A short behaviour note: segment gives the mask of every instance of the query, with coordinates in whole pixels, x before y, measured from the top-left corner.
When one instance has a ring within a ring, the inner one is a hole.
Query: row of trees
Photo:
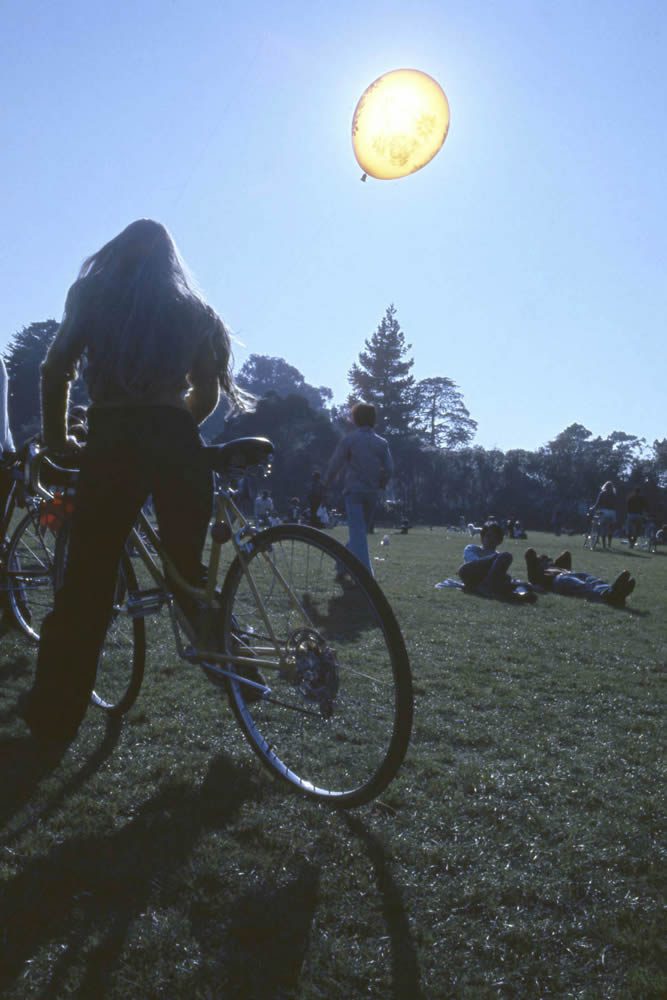
[[[393,493],[410,518],[431,523],[455,523],[461,517],[475,521],[491,512],[519,517],[529,527],[547,526],[555,508],[575,527],[581,526],[585,506],[594,498],[602,482],[610,478],[618,484],[621,497],[635,485],[642,485],[657,517],[667,521],[666,502],[667,470],[667,438],[648,447],[644,440],[619,430],[605,438],[594,437],[586,427],[575,423],[537,451],[485,449],[472,444],[477,425],[468,412],[458,386],[447,376],[435,376],[417,382],[411,373],[414,362],[392,304],[348,372],[351,393],[344,407],[333,406],[333,394],[326,386],[310,386],[298,369],[281,358],[252,354],[236,376],[240,385],[257,397],[256,410],[227,419],[222,404],[201,429],[209,441],[220,441],[243,435],[268,435],[277,447],[271,487],[279,506],[286,505],[291,495],[304,496],[313,470],[323,469],[340,435],[347,429],[346,416],[349,404],[362,399],[376,404],[379,431],[389,437],[397,468]],[[5,354],[10,380],[10,419],[17,444],[39,430],[39,367],[58,326],[52,319],[26,327],[14,336]],[[85,383],[79,378],[72,388],[72,402],[86,403]]]

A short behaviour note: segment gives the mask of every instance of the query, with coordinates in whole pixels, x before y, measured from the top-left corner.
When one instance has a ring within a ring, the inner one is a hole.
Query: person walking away
[[[327,489],[339,476],[343,476],[343,488],[348,524],[349,540],[346,547],[372,572],[367,536],[378,500],[378,492],[386,487],[393,474],[393,461],[387,441],[375,432],[376,410],[372,404],[358,403],[352,408],[351,416],[355,428],[341,440],[333,453],[325,474],[324,484]]]
[[[611,548],[613,534],[616,522],[616,508],[617,502],[615,486],[612,481],[607,481],[603,485],[594,504],[589,511],[590,516],[597,512],[601,517],[600,532],[603,548]]]
[[[644,522],[648,506],[647,501],[641,491],[640,487],[636,487],[632,493],[628,496],[626,503],[626,530],[630,547],[633,548],[643,531]]]
[[[83,355],[87,361],[85,377],[91,402],[86,448],[80,452],[80,470],[64,583],[56,595],[54,609],[43,624],[33,688],[19,699],[19,712],[37,739],[71,741],[86,712],[112,607],[119,562],[127,537],[143,504],[152,493],[161,539],[178,572],[195,586],[202,583],[201,556],[212,507],[212,473],[207,469],[198,426],[216,407],[222,389],[231,405],[243,408],[248,398],[235,386],[231,373],[229,335],[221,319],[195,289],[168,231],[157,222],[143,218],[131,224],[85,261],[67,296],[63,319],[41,369],[42,435],[45,448],[56,457],[78,451],[77,442],[66,434],[68,389]],[[182,607],[196,621],[196,602],[182,599]]]

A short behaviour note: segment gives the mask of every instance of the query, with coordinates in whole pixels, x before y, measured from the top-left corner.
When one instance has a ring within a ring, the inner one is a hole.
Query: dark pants
[[[84,716],[95,679],[97,664],[112,610],[116,576],[125,541],[147,497],[152,495],[162,543],[179,572],[194,585],[201,580],[201,555],[212,510],[212,477],[203,460],[202,443],[191,415],[174,407],[154,407],[90,410],[88,442],[83,453],[64,584],[56,596],[54,610],[43,622],[35,681],[26,718],[35,733],[48,736],[72,735]]]

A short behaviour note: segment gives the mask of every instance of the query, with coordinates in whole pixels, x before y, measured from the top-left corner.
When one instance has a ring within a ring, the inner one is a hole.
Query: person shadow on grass
[[[0,836],[0,847],[6,847],[22,833],[41,822],[58,809],[67,798],[81,788],[114,752],[121,733],[122,721],[107,716],[104,738],[79,770],[74,773],[41,808],[30,807],[28,816],[12,829],[8,829],[11,819],[29,804],[37,788],[44,778],[58,767],[68,750],[65,744],[41,744],[29,735],[0,740],[0,772],[2,776],[2,794],[0,798],[0,830],[5,831]]]
[[[257,785],[243,769],[221,755],[214,759],[199,790],[183,782],[172,782],[146,802],[129,823],[105,836],[77,836],[53,847],[45,856],[33,860],[0,891],[0,921],[5,933],[0,939],[0,994],[23,976],[26,964],[45,947],[59,948],[41,997],[60,998],[74,970],[83,968],[77,996],[105,996],[110,978],[120,964],[132,923],[157,904],[178,909],[182,902],[182,880],[190,877],[187,866],[193,849],[206,830],[223,830],[237,815],[246,800],[257,799]],[[194,899],[187,912],[191,934],[214,959],[205,968],[198,965],[192,973],[192,994],[214,980],[219,986],[218,996],[271,999],[296,989],[318,895],[319,875],[315,867],[305,863],[293,876],[274,885],[265,883],[240,896],[221,926],[207,902]]]

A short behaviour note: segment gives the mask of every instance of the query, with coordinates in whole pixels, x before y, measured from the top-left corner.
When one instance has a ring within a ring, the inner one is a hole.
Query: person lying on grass
[[[480,534],[481,545],[469,544],[465,546],[463,554],[464,561],[457,571],[466,589],[496,597],[530,603],[536,601],[536,594],[521,581],[515,580],[508,573],[513,558],[510,552],[498,552],[497,549],[503,540],[504,534],[500,524],[494,520],[487,520],[482,526]]]
[[[571,552],[565,551],[554,560],[545,555],[538,556],[534,548],[528,548],[525,553],[529,583],[562,595],[580,597],[595,601],[601,601],[615,607],[624,607],[626,599],[635,589],[635,580],[627,570],[622,571],[611,584],[585,572],[573,572]]]

